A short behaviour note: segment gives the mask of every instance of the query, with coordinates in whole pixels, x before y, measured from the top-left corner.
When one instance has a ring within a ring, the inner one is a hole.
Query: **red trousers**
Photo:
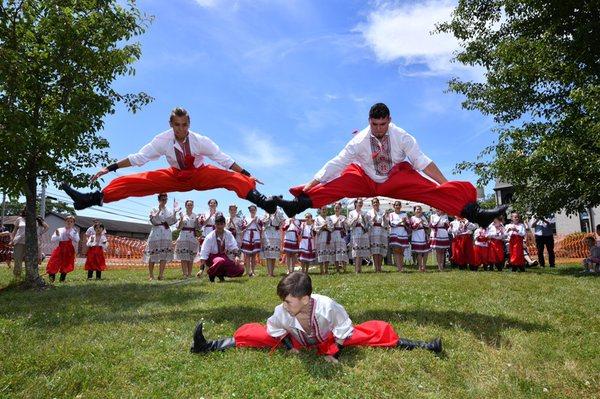
[[[198,168],[184,170],[169,168],[123,176],[113,179],[103,190],[103,202],[107,203],[131,197],[138,197],[167,192],[184,192],[194,190],[201,191],[219,188],[223,188],[235,192],[240,198],[245,199],[248,194],[256,185],[255,179],[236,172],[222,169],[209,165],[204,165]]]
[[[516,234],[512,234],[509,240],[509,262],[511,266],[525,266],[526,262],[524,255],[523,237]]]
[[[452,181],[440,185],[424,177],[407,162],[401,162],[394,167],[387,180],[383,183],[376,183],[356,164],[349,165],[344,171],[341,176],[325,184],[318,184],[310,189],[306,193],[311,200],[314,208],[319,208],[345,197],[354,198],[362,197],[385,196],[393,198],[420,202],[441,210],[450,215],[460,215],[465,205],[476,201],[476,189],[470,182]],[[298,186],[290,189],[291,194],[297,197],[303,192],[303,186]]]
[[[46,272],[49,274],[65,273],[69,273],[74,270],[75,256],[75,251],[73,245],[71,241],[60,241],[58,247],[55,248],[52,253],[46,267]]]
[[[211,254],[207,260],[207,264],[212,265],[207,269],[207,274],[212,277],[241,277],[244,273],[244,268],[240,266],[230,259],[228,258],[226,254]]]
[[[452,243],[452,252],[451,257],[453,262],[461,266],[465,266],[473,263],[474,258],[473,251],[473,240],[471,234],[462,234],[453,238]]]
[[[354,330],[351,336],[344,341],[343,346],[363,346],[386,347],[396,347],[399,337],[391,325],[387,322],[374,320],[359,324],[354,326]],[[267,332],[265,325],[258,323],[243,324],[234,334],[236,347],[275,348],[281,344],[281,339],[277,339],[270,336]],[[325,355],[335,355],[339,350],[335,342],[334,336],[330,333],[326,340],[314,346],[317,350],[318,354]],[[298,350],[304,346],[292,337],[293,346]]]
[[[494,239],[490,239],[489,244],[489,259],[490,263],[496,264],[504,262],[504,244],[503,240]]]
[[[99,246],[92,246],[94,247],[89,247],[86,258],[86,261],[84,266],[84,270],[101,271],[106,270],[106,264],[103,247]]]
[[[474,245],[473,252],[473,265],[476,266],[481,266],[490,263],[489,258],[490,260],[489,252],[490,248],[488,247]]]

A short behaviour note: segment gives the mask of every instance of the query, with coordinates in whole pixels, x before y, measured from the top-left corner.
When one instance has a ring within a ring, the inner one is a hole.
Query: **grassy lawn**
[[[315,292],[331,296],[344,305],[355,323],[377,318],[391,322],[402,337],[420,339],[442,336],[446,352],[439,357],[425,351],[406,351],[369,348],[348,348],[343,353],[340,366],[329,364],[307,351],[296,357],[279,351],[236,349],[202,356],[188,354],[192,332],[197,322],[204,319],[207,338],[230,336],[241,323],[266,320],[279,301],[275,293],[276,280],[262,276],[210,284],[207,279],[180,282],[178,269],[168,269],[166,282],[147,282],[145,270],[106,270],[103,281],[87,281],[81,269],[69,275],[67,283],[42,292],[26,292],[6,288],[0,292],[0,397],[21,398],[55,397],[100,398],[199,397],[210,398],[312,398],[514,398],[518,397],[585,398],[600,397],[600,278],[577,275],[575,265],[563,265],[555,269],[532,269],[525,273],[452,271],[443,273],[393,272],[388,266],[383,274],[312,275]],[[0,271],[0,286],[7,286],[11,276],[4,266]]]

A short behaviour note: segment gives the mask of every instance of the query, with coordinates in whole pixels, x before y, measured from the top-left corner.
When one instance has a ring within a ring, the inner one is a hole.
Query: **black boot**
[[[292,217],[299,213],[300,213],[307,209],[312,208],[312,202],[310,198],[304,192],[297,197],[292,200],[285,200],[281,197],[275,197],[276,203],[283,209],[285,213],[288,217]]]
[[[397,347],[408,350],[412,350],[418,348],[426,349],[434,352],[438,353],[442,352],[442,342],[441,338],[436,338],[429,342],[420,341],[416,341],[400,338],[397,343]]]
[[[66,192],[66,193],[74,202],[74,209],[79,210],[84,209],[93,206],[102,206],[103,197],[103,193],[99,190],[88,193],[83,193],[79,192],[71,187],[67,183],[62,183],[59,188]]]
[[[233,337],[230,337],[218,340],[211,341],[207,341],[203,335],[202,328],[203,330],[203,324],[199,323],[196,328],[194,334],[193,340],[193,344],[189,351],[192,353],[204,353],[212,351],[221,351],[230,348],[235,347],[235,341]]]
[[[487,210],[481,208],[477,202],[473,202],[466,205],[461,212],[461,216],[464,217],[473,223],[477,223],[480,227],[485,228],[491,224],[495,218],[501,216],[505,216],[506,210],[508,207],[508,205],[501,205],[493,209]]]
[[[267,212],[267,213],[271,214],[275,213],[277,209],[277,205],[276,201],[274,197],[267,197],[254,188],[247,195],[245,199],[251,202]]]

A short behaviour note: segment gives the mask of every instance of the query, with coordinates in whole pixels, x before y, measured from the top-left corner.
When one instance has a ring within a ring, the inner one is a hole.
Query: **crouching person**
[[[244,268],[240,266],[240,261],[238,255],[239,251],[235,236],[229,231],[225,229],[225,218],[222,214],[218,214],[215,218],[215,229],[206,236],[202,244],[200,252],[201,270],[197,273],[197,277],[201,277],[206,269],[209,279],[213,283],[217,277],[220,281],[224,281],[224,277],[241,277],[244,273]],[[231,260],[227,254],[235,255],[235,259]]]
[[[370,321],[354,325],[343,307],[329,297],[312,293],[312,283],[309,275],[301,272],[294,272],[282,278],[277,287],[277,293],[283,302],[275,308],[274,314],[267,320],[266,326],[258,323],[243,324],[232,337],[208,342],[204,337],[201,323],[196,327],[191,353],[202,353],[236,347],[270,348],[281,347],[292,353],[297,353],[302,348],[316,348],[318,353],[325,356],[325,360],[336,363],[343,348],[347,346],[361,346],[396,347],[409,350],[421,348],[438,353],[442,351],[442,339],[436,338],[430,342],[414,341],[400,338],[389,323],[382,321]]]

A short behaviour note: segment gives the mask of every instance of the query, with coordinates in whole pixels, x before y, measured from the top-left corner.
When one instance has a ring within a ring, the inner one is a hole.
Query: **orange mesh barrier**
[[[556,257],[559,258],[586,258],[589,254],[589,250],[583,241],[587,237],[594,237],[594,234],[578,232],[576,233],[572,233],[565,236],[555,236],[554,240],[555,244],[554,248]],[[527,244],[530,255],[537,255],[537,251],[533,235],[527,236]]]

